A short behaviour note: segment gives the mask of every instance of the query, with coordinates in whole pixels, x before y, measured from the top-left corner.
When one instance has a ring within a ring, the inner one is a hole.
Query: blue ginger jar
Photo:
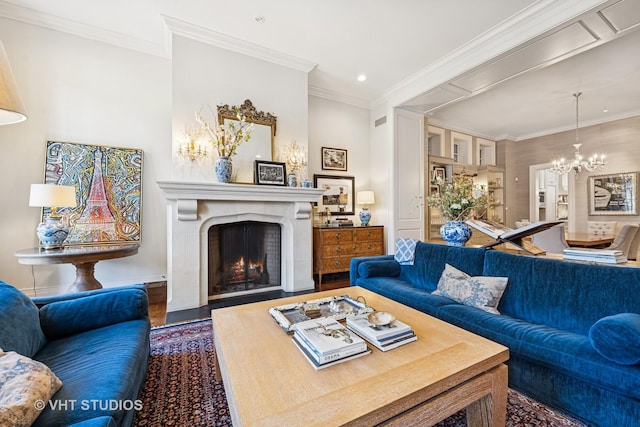
[[[463,221],[447,221],[440,229],[440,233],[447,245],[452,246],[464,246],[467,241],[471,238],[472,233],[470,227]]]
[[[230,156],[221,156],[216,160],[214,168],[218,182],[227,183],[231,182],[232,170],[232,162]]]

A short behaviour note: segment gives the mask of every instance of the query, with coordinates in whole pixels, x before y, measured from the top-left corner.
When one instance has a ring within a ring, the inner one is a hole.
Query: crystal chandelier
[[[567,162],[563,157],[559,160],[553,160],[553,165],[549,170],[558,175],[563,175],[573,171],[577,174],[581,172],[584,169],[591,172],[601,170],[606,166],[605,156],[601,155],[595,154],[586,161],[580,153],[581,142],[579,144],[579,127],[578,123],[579,111],[579,97],[583,93],[579,92],[572,95],[576,98],[576,124],[575,137],[576,143],[573,145],[575,149],[574,160]]]

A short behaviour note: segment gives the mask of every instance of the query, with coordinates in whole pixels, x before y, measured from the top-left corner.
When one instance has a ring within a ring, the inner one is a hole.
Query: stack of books
[[[320,369],[360,357],[372,353],[365,341],[334,319],[326,317],[301,322],[297,324],[293,337],[293,341],[315,369]]]
[[[347,326],[356,333],[382,351],[386,351],[417,340],[417,337],[410,326],[398,320],[394,320],[387,325],[380,326],[370,323],[367,314],[347,317]]]
[[[567,248],[563,250],[563,259],[592,262],[616,264],[620,263],[624,263],[628,261],[621,250],[594,249],[592,248]]]

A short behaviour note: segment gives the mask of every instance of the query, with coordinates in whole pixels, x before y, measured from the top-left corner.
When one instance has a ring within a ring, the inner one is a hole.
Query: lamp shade
[[[70,186],[50,184],[31,184],[29,206],[36,207],[77,207],[75,190],[75,186]]]
[[[0,125],[17,123],[26,120],[25,110],[19,96],[11,68],[2,43],[0,41]]]
[[[375,202],[375,196],[373,191],[359,191],[356,195],[356,203],[359,204],[374,204]]]

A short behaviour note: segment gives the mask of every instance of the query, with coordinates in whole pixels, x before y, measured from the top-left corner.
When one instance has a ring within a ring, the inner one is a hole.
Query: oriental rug
[[[151,352],[147,376],[139,397],[143,403],[142,409],[136,413],[134,427],[163,427],[172,426],[179,427],[232,426],[223,384],[214,380],[213,369],[215,362],[211,319],[204,319],[191,322],[154,328],[151,332]],[[557,411],[539,403],[515,391],[510,389],[508,395],[506,427],[554,427],[558,426],[584,427],[584,425]],[[465,412],[461,411],[436,425],[440,427],[466,427]]]

